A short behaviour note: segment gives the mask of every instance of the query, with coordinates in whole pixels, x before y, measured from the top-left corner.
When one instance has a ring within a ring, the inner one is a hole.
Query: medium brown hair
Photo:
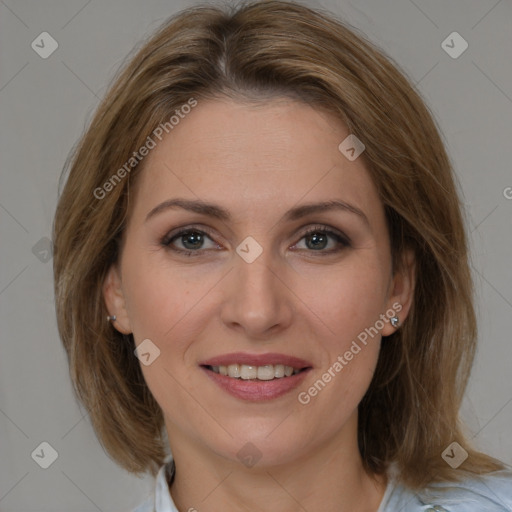
[[[143,146],[152,132],[192,98],[198,102],[224,95],[231,98],[291,97],[335,114],[367,147],[362,156],[386,211],[394,270],[399,269],[406,249],[412,249],[416,259],[416,286],[412,308],[402,327],[383,342],[372,383],[359,406],[359,447],[366,470],[371,474],[383,474],[393,461],[404,484],[416,489],[431,481],[460,479],[464,473],[483,473],[502,468],[500,462],[472,449],[458,420],[459,410],[475,354],[476,328],[467,242],[455,178],[435,121],[417,91],[397,65],[355,29],[331,16],[291,2],[270,0],[242,5],[230,10],[205,5],[188,9],[171,18],[137,52],[121,70],[65,166],[70,171],[56,210],[53,235],[56,308],[59,332],[68,355],[72,382],[76,395],[87,408],[101,443],[114,460],[130,472],[155,474],[167,454],[163,414],[145,382],[134,349],[133,335],[123,336],[108,323],[102,287],[108,268],[116,262],[129,208],[130,190],[144,162],[125,168],[133,153]],[[463,446],[470,455],[457,470],[451,468],[440,455],[453,440]],[[112,176],[124,166],[126,172],[112,186]]]

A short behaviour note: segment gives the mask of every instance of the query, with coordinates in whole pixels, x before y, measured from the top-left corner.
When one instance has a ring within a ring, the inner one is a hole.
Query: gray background
[[[138,504],[152,487],[150,476],[138,479],[116,466],[99,445],[85,411],[73,398],[65,353],[58,338],[54,309],[51,255],[46,253],[58,191],[58,179],[68,152],[82,133],[114,73],[128,52],[171,14],[197,2],[65,0],[47,1],[0,0],[0,60],[1,164],[0,211],[1,241],[0,300],[1,316],[0,403],[0,511],[125,511]],[[418,86],[439,123],[463,188],[473,254],[473,268],[477,286],[480,329],[480,346],[462,414],[478,447],[512,464],[512,399],[510,319],[512,315],[511,231],[512,205],[512,125],[512,5],[510,0],[428,0],[356,1],[314,0],[307,4],[332,10],[365,33],[395,59]],[[43,31],[49,32],[60,46],[48,59],[42,59],[30,45]],[[47,469],[40,468],[30,455],[45,440],[58,452],[58,459]],[[455,60],[440,45],[455,30],[470,44],[467,50]]]

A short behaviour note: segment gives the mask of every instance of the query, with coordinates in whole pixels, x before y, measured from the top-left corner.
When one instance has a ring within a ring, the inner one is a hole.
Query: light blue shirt
[[[420,492],[415,492],[397,483],[391,474],[385,493],[377,512],[512,512],[512,470],[502,470],[466,480],[460,483],[451,483],[447,482],[431,484]],[[136,508],[132,512],[187,512],[178,510],[169,492],[168,481],[172,467],[172,459],[168,457],[165,464],[161,467],[157,475],[154,492],[147,500]]]

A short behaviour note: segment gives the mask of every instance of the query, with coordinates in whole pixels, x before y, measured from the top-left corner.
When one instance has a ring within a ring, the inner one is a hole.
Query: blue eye
[[[306,239],[306,248],[311,249],[315,252],[328,253],[339,252],[340,249],[336,247],[336,244],[345,248],[350,246],[350,242],[348,238],[335,231],[323,226],[316,226],[309,229],[303,235],[301,239]],[[336,243],[334,249],[324,250],[329,242],[329,238],[334,239]]]
[[[161,241],[161,245],[172,251],[185,256],[199,256],[205,250],[218,249],[219,245],[214,242],[208,231],[192,227],[187,227],[177,232],[166,235]],[[309,252],[316,252],[320,255],[326,255],[339,252],[351,245],[350,239],[346,236],[325,226],[314,226],[303,233],[299,241],[306,240],[306,249],[301,248],[300,250],[305,250]],[[334,246],[327,250],[325,250],[329,243],[329,239],[334,240]],[[204,243],[208,240],[214,244],[209,248],[205,248]],[[176,246],[176,243],[180,243],[182,248]]]
[[[171,236],[173,237],[165,236],[161,244],[170,250],[189,256],[194,256],[199,255],[199,250],[204,248],[202,246],[204,243],[205,237],[213,242],[213,241],[205,231],[198,229],[186,228]],[[179,241],[184,248],[185,249],[178,248],[173,245],[175,241]]]

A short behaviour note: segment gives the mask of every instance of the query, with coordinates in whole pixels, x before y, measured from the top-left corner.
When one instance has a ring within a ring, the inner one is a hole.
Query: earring
[[[397,327],[399,323],[399,317],[397,316],[395,316],[390,319],[391,324],[393,327]]]
[[[111,315],[113,316],[108,315],[107,317],[107,321],[110,322],[115,322],[116,320],[116,315]]]

